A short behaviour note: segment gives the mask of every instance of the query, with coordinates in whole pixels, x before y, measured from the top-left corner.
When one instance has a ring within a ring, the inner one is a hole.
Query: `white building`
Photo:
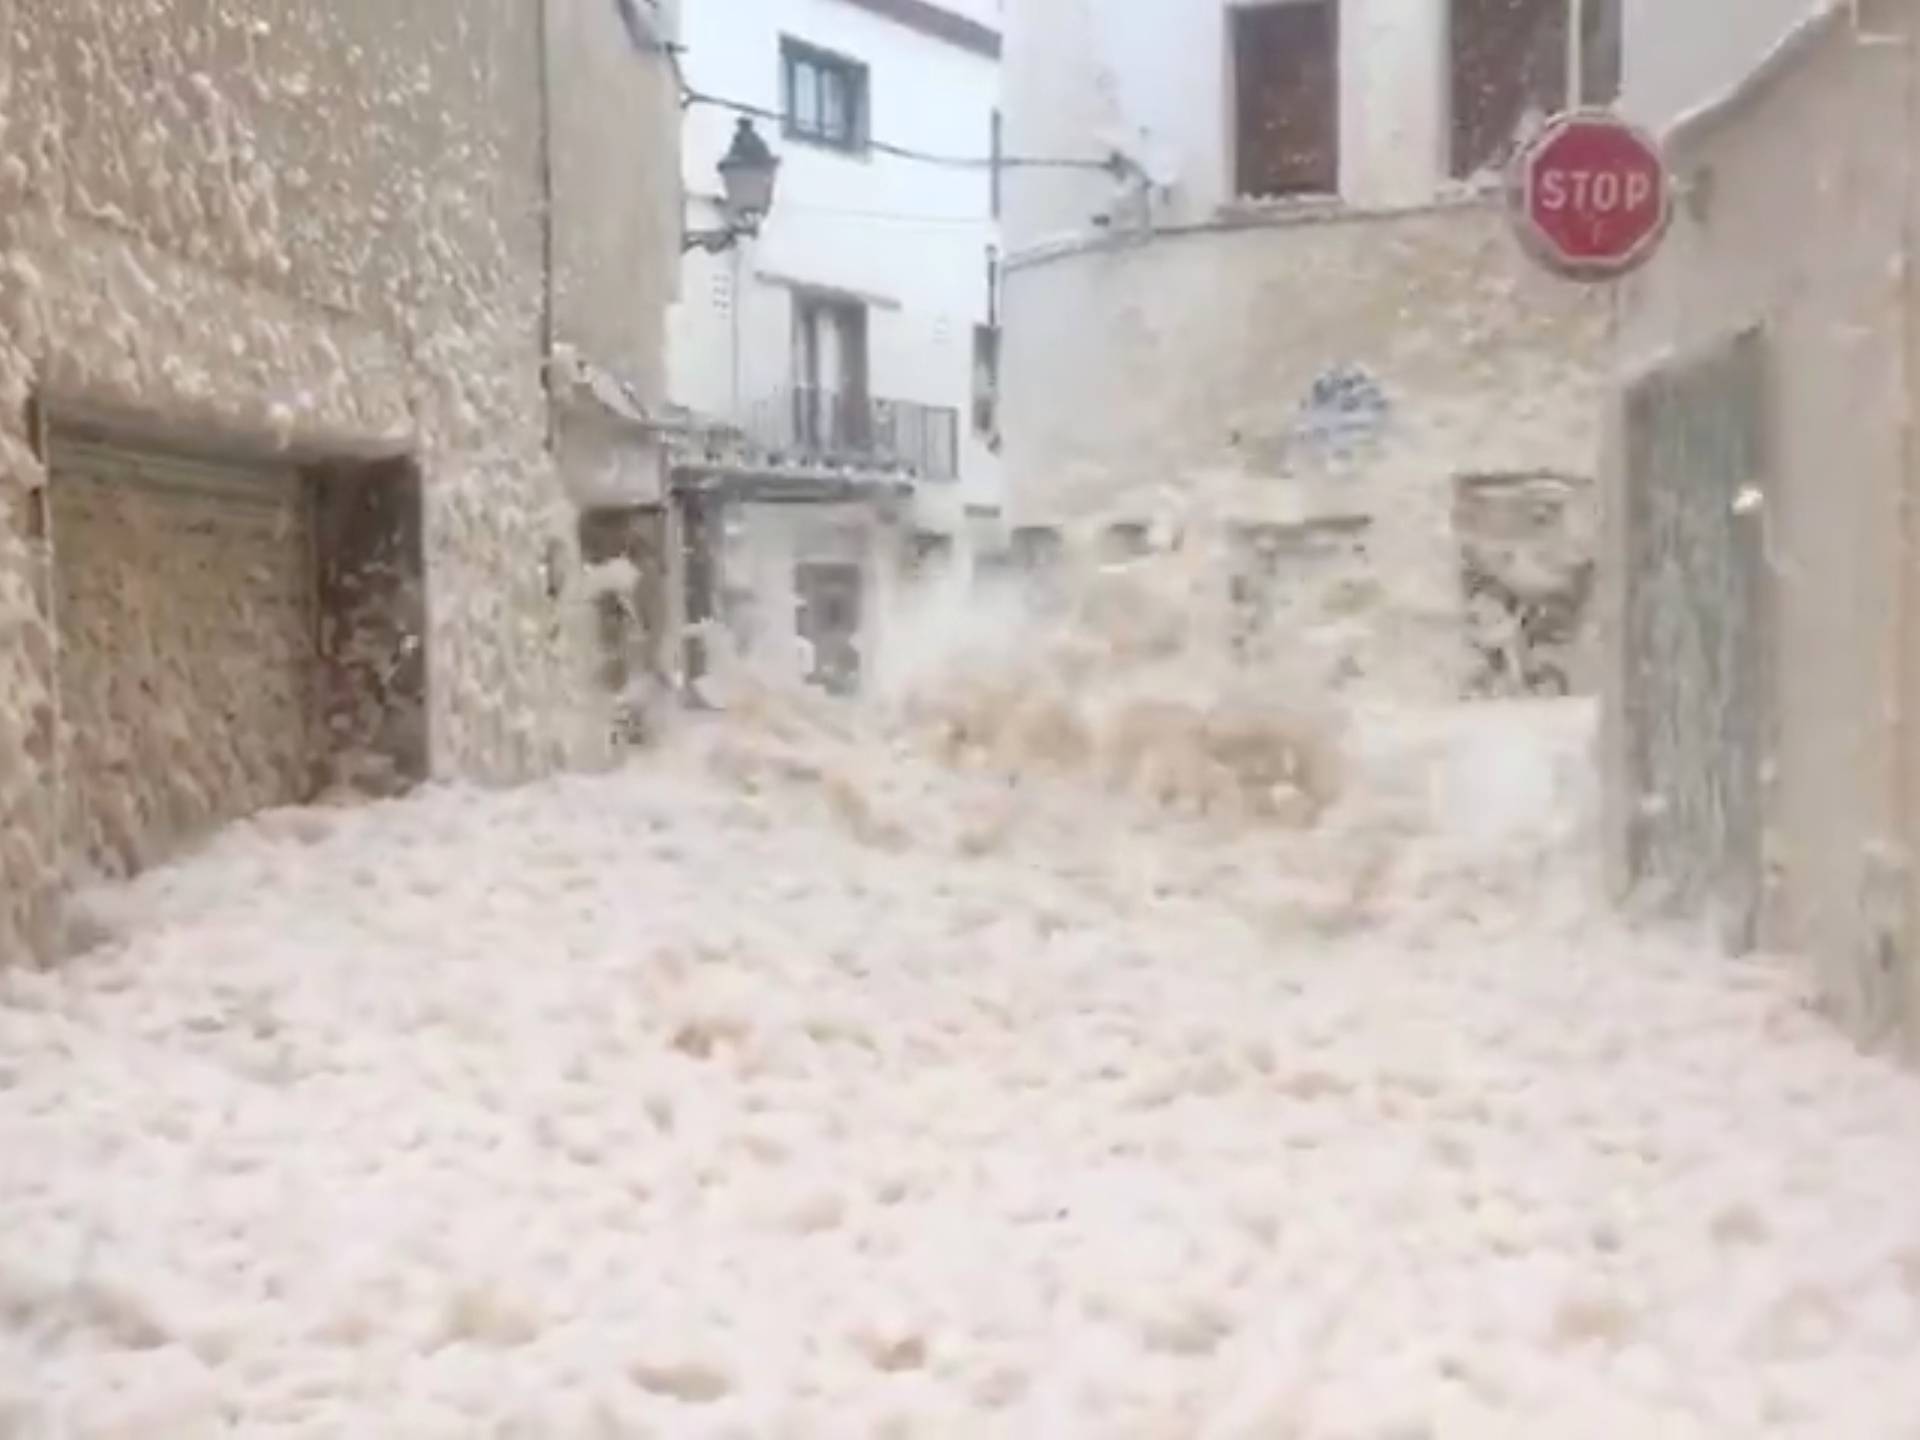
[[[1659,256],[1621,291],[1605,485],[1609,524],[1602,555],[1615,622],[1603,669],[1609,834],[1617,884],[1719,925],[1732,949],[1765,948],[1809,957],[1826,1005],[1863,1040],[1920,1044],[1920,596],[1914,564],[1920,480],[1912,420],[1920,403],[1920,169],[1915,166],[1920,53],[1912,5],[1896,0],[1816,7],[1807,0],[1645,0],[1628,12],[1625,102],[1639,118],[1662,128],[1683,201]]]
[[[1507,232],[1494,177],[1528,125],[1575,102],[1607,103],[1617,86],[1619,9],[1601,0],[1289,0],[1259,5],[1206,0],[1029,0],[1008,14],[1006,105],[1007,149],[1020,156],[1128,156],[1134,181],[1050,168],[1013,169],[1006,184],[1005,416],[1010,513],[1016,527],[1139,522],[1164,496],[1212,487],[1241,535],[1221,561],[1246,591],[1285,589],[1299,550],[1354,552],[1375,571],[1388,608],[1361,627],[1401,654],[1437,659],[1420,681],[1445,691],[1464,682],[1462,563],[1454,515],[1483,508],[1489,482],[1590,484],[1596,462],[1605,301],[1533,271]]]
[[[688,111],[683,151],[691,230],[721,224],[717,169],[744,110],[781,161],[775,201],[758,234],[720,253],[690,252],[671,330],[671,385],[676,401],[699,416],[728,422],[780,461],[861,477],[899,477],[903,502],[877,507],[892,528],[873,526],[874,505],[825,506],[825,492],[788,480],[780,493],[812,502],[729,506],[733,553],[752,555],[721,581],[763,617],[794,609],[801,629],[854,627],[872,642],[890,555],[945,551],[963,576],[974,552],[992,544],[999,525],[995,178],[992,165],[999,85],[999,0],[682,0],[684,77],[698,98]],[[770,654],[796,653],[784,623],[755,625]],[[747,500],[770,492],[749,486],[734,492]]]

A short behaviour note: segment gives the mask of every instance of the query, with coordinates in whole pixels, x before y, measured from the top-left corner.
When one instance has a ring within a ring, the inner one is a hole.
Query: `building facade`
[[[1006,434],[1010,506],[1016,527],[1137,524],[1170,502],[1199,503],[1225,531],[1219,563],[1260,606],[1296,607],[1301,596],[1257,598],[1301,573],[1288,550],[1347,550],[1370,578],[1380,607],[1355,633],[1376,636],[1381,652],[1357,663],[1423,692],[1459,693],[1527,623],[1511,606],[1491,626],[1508,638],[1461,644],[1471,594],[1488,594],[1454,533],[1456,518],[1496,517],[1517,538],[1532,515],[1561,541],[1591,513],[1606,322],[1604,298],[1534,272],[1508,234],[1497,192],[1513,145],[1545,116],[1575,103],[1609,104],[1617,88],[1617,8],[1598,0],[1290,0],[1266,4],[1152,0],[1122,8],[1075,0],[1035,0],[1009,15],[1005,114],[1011,158],[1118,158],[1117,173],[1015,166],[1006,177]],[[1583,561],[1552,582],[1572,594],[1591,579]],[[1365,592],[1344,581],[1330,588],[1338,608]]]
[[[1718,926],[1730,949],[1772,948],[1808,956],[1832,1011],[1859,1038],[1914,1046],[1920,1035],[1920,971],[1915,952],[1915,845],[1920,842],[1920,599],[1913,563],[1920,466],[1911,438],[1920,360],[1914,241],[1920,218],[1913,98],[1920,84],[1911,7],[1899,3],[1815,6],[1729,3],[1682,7],[1648,5],[1629,17],[1627,102],[1665,131],[1683,202],[1661,254],[1622,291],[1616,377],[1608,419],[1605,564],[1615,639],[1606,656],[1605,754],[1612,866],[1619,887]]]
[[[0,581],[0,958],[57,949],[59,893],[78,877],[137,871],[225,820],[345,785],[391,790],[430,776],[512,781],[591,759],[608,747],[578,548],[583,506],[661,502],[664,310],[675,282],[678,108],[652,5],[636,0],[479,7],[453,0],[290,7],[165,0],[135,8],[81,0],[0,8]],[[550,394],[548,360],[569,362]]]
[[[701,444],[689,481],[724,488],[729,502],[703,523],[716,532],[714,606],[738,623],[764,662],[795,661],[830,688],[847,688],[849,643],[873,660],[889,608],[888,590],[920,556],[961,579],[998,534],[1000,507],[996,192],[993,167],[1001,44],[996,0],[683,0],[681,66],[694,93],[683,137],[690,229],[720,224],[718,166],[745,116],[780,159],[775,201],[757,233],[718,253],[692,250],[672,323],[672,393],[708,437],[731,430],[733,444]]]

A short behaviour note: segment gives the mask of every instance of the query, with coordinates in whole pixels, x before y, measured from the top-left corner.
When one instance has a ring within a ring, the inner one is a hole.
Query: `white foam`
[[[495,795],[443,788],[406,803],[262,819],[116,897],[100,948],[58,973],[0,980],[0,1401],[16,1434],[170,1434],[472,1434],[1220,1436],[1889,1434],[1920,1411],[1919,1111],[1913,1082],[1844,1048],[1772,968],[1729,963],[1600,919],[1584,882],[1578,782],[1591,716],[1579,704],[1355,715],[1343,792],[1316,829],[1235,813],[1196,820],[1059,770],[954,772],[869,717],[791,702],[691,729],[625,773]]]

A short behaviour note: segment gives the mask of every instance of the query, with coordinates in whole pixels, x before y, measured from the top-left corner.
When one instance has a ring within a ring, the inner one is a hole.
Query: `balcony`
[[[956,408],[846,394],[812,388],[796,388],[770,394],[745,405],[736,423],[749,443],[779,461],[901,473],[923,481],[950,482],[958,476],[959,413]]]

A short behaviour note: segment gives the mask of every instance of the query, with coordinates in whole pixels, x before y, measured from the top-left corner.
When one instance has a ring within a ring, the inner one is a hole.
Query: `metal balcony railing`
[[[808,462],[902,471],[926,481],[947,481],[958,477],[959,412],[956,408],[846,394],[816,388],[798,387],[765,396],[747,406],[738,424],[751,443],[773,455]]]

